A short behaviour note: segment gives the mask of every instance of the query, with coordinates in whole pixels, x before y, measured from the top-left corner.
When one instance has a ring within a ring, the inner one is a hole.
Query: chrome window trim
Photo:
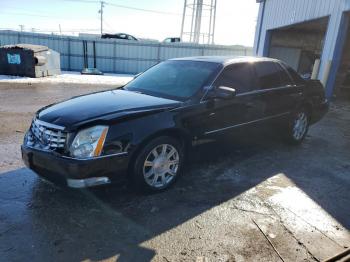
[[[239,93],[235,96],[238,97],[248,95],[260,94],[263,93],[275,90],[280,90],[297,87],[297,86],[294,81],[289,74],[288,70],[287,72],[288,76],[289,76],[292,81],[290,81],[294,84],[289,85],[271,88],[265,89],[259,89],[241,93]],[[224,66],[209,86],[211,88],[208,88],[203,96],[200,101],[200,103],[202,103],[208,101],[206,98],[206,97],[208,93],[213,87],[214,82],[215,82],[225,69],[228,66],[232,64],[227,64],[229,65],[224,65]],[[283,66],[281,65],[279,66],[283,67],[281,68],[285,70]]]
[[[224,131],[229,129],[246,125],[254,123],[271,119],[279,117],[290,114],[290,112],[286,112],[284,113],[283,113],[267,117],[266,117],[259,119],[243,123],[230,126],[219,129],[214,130],[205,132],[204,134],[206,135],[218,132]]]
[[[265,89],[254,90],[238,94],[234,97],[239,97],[249,95],[260,94],[272,91],[278,90],[282,90],[286,89],[293,88],[297,87],[297,85],[288,85],[286,86],[277,87],[273,88]],[[203,100],[205,101],[201,101],[201,103],[204,102],[209,101],[207,100]]]
[[[236,97],[248,95],[255,94],[259,94],[272,91],[278,90],[282,90],[296,87],[296,85],[286,85],[288,86],[274,87],[276,88],[263,89],[255,90],[246,92],[239,94],[236,95]]]

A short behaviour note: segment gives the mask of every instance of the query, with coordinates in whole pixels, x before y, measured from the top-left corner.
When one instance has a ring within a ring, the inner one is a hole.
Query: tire
[[[133,164],[132,177],[132,183],[139,191],[154,192],[161,191],[170,187],[180,175],[184,161],[184,150],[181,142],[172,137],[163,136],[154,139],[147,143],[138,153]]]
[[[287,125],[287,135],[286,133],[287,142],[291,144],[296,145],[300,144],[305,138],[307,134],[309,128],[310,118],[309,112],[305,109],[307,108],[302,107],[294,112],[291,117]]]

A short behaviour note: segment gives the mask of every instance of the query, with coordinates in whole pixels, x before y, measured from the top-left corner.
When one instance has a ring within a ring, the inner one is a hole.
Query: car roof
[[[248,62],[270,61],[276,62],[278,60],[271,58],[265,57],[249,56],[199,56],[195,57],[187,57],[170,59],[170,60],[181,61],[194,61],[211,62],[226,65],[237,63]]]

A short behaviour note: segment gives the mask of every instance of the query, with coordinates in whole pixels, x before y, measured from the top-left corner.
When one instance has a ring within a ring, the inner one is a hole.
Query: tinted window
[[[278,63],[275,63],[275,64],[279,69],[281,81],[281,84],[282,86],[291,85],[293,84],[293,82],[291,78],[284,68]]]
[[[126,85],[124,88],[131,91],[136,91],[151,95],[174,99],[177,100],[186,100],[194,95],[206,85],[211,84],[214,78],[222,67],[222,65],[217,63],[190,61],[172,61],[170,60],[156,65],[143,73],[138,77]]]
[[[295,84],[299,85],[304,84],[304,81],[298,73],[293,69],[289,66],[285,64],[282,65],[287,69],[287,70],[290,75],[293,79]]]
[[[280,75],[280,71],[278,67],[276,66],[274,62],[257,62],[255,65],[256,72],[260,89],[265,89],[274,88],[282,86]]]
[[[236,89],[237,93],[242,93],[250,91],[254,89],[253,77],[252,70],[252,64],[246,63],[242,63],[240,64],[236,64],[226,67],[217,80],[215,84],[215,86],[225,86],[230,87]]]

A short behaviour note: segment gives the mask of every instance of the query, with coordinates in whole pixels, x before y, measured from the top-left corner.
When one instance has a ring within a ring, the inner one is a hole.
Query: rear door
[[[286,103],[282,105],[283,112],[290,112],[294,109],[301,99],[303,95],[303,84],[297,81],[293,80],[290,73],[279,63],[275,63],[275,64],[278,68],[281,79],[281,82],[282,90],[281,94],[286,97],[285,102]]]
[[[300,89],[292,80],[289,75],[279,63],[271,61],[264,61],[255,63],[255,69],[257,77],[257,85],[260,90],[262,98],[265,102],[265,106],[264,118],[271,118],[286,115],[291,111],[296,100],[301,94]]]

